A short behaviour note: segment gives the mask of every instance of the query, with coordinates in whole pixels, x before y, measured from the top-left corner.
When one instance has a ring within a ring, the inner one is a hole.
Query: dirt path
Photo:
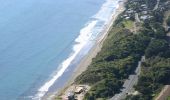
[[[170,85],[166,85],[159,95],[155,100],[166,100],[169,95],[170,97]]]
[[[165,16],[164,20],[163,25],[166,31],[168,30],[168,26],[166,22],[166,21],[170,15],[170,10],[169,10],[165,12]]]
[[[158,98],[157,96],[155,100],[166,100],[169,95],[170,97],[170,85],[165,85],[165,86],[162,90],[158,96]],[[166,22],[166,21],[170,15],[170,10],[166,12],[165,11],[165,16],[164,20],[163,25],[166,31],[168,31],[168,27],[169,27]],[[170,36],[170,32],[166,34],[168,35],[166,36]]]
[[[155,6],[153,10],[156,10],[158,8],[160,0],[157,0],[157,4]]]
[[[134,29],[134,34],[138,34],[137,33],[140,28],[140,25],[141,21],[139,17],[138,13],[135,13],[135,18],[134,27],[133,31]]]

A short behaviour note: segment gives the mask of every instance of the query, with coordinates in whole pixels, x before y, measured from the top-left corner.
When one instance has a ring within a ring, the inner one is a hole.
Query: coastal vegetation
[[[92,98],[96,99],[97,98],[104,98],[113,96],[116,92],[117,94],[123,83],[123,80],[127,78],[129,74],[133,73],[134,70],[139,60],[143,54],[150,40],[150,39],[145,36],[141,34],[135,35],[126,30],[120,30],[120,31],[116,33],[111,33],[114,35],[110,35],[104,44],[104,45],[101,51],[97,56],[98,57],[94,58],[92,63],[85,72],[84,72],[77,78],[75,82],[79,84],[88,84],[92,86],[92,89],[87,93],[86,97],[87,99]],[[108,82],[110,79],[113,86],[109,83]],[[118,39],[115,35],[119,35]]]
[[[153,57],[148,59],[142,64],[142,68],[140,77],[139,78],[138,83],[135,87],[135,89],[141,94],[135,95],[130,95],[125,99],[128,100],[152,100],[161,90],[164,85],[170,84],[170,78],[169,80],[170,74],[170,58],[166,58],[157,56],[155,57]]]
[[[170,10],[168,9],[166,9],[161,12],[158,11],[160,10],[158,7],[158,10],[153,12],[153,18],[144,22],[143,30],[142,31],[145,35],[151,37],[151,40],[146,50],[145,51],[145,58],[146,56],[145,62],[143,62],[141,67],[142,67],[138,82],[136,86],[134,87],[137,92],[138,90],[139,94],[137,95],[131,95],[127,96],[126,100],[152,100],[161,90],[164,85],[166,85],[170,84],[170,78],[169,80],[170,74],[170,44],[168,41],[169,37],[165,35],[168,33],[166,33],[162,23],[163,23],[164,14],[166,10]],[[163,4],[167,1],[164,0],[164,2],[162,1],[159,3]],[[162,16],[161,18],[158,16]],[[168,19],[167,22],[168,24]]]
[[[167,25],[170,26],[170,15],[167,20]]]
[[[92,63],[88,66],[87,70],[77,77],[74,84],[86,84],[91,86],[91,88],[86,94],[84,100],[98,100],[96,99],[104,100],[110,98],[116,94],[120,92],[123,84],[130,74],[133,74],[142,56],[144,55],[146,59],[142,63],[141,67],[141,71],[138,82],[135,86],[134,89],[140,93],[136,95],[128,95],[126,100],[150,100],[154,98],[160,91],[165,84],[170,84],[170,45],[167,39],[166,32],[162,24],[164,19],[164,14],[167,9],[166,8],[167,4],[163,9],[162,6],[155,10],[153,10],[156,4],[157,4],[157,0],[137,0],[139,1],[132,0],[128,0],[128,2],[126,5],[126,11],[123,12],[116,21],[108,35],[108,36],[104,43],[102,48],[95,58],[93,58]],[[135,17],[136,12],[140,17],[140,21],[141,27],[135,26],[139,28],[136,32],[132,31],[134,25],[137,25],[134,23],[139,23]],[[166,0],[160,1],[160,5],[165,5]],[[147,15],[144,16],[142,12],[143,9],[147,11]],[[167,21],[168,26],[170,22],[170,17]],[[128,3],[135,1],[137,3]]]
[[[169,100],[170,100],[170,96],[166,99]]]

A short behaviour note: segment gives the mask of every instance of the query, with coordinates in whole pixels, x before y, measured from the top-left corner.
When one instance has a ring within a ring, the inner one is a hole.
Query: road
[[[142,62],[146,59],[145,58],[143,55],[141,61],[140,61],[139,62],[137,67],[135,71],[135,74],[134,75],[130,75],[129,77],[125,82],[123,86],[123,88],[119,94],[117,94],[110,99],[111,100],[120,100],[124,99],[127,95],[128,94],[134,92],[133,86],[137,83],[138,79],[138,77],[140,74],[141,67],[141,63]]]
[[[137,34],[138,26],[138,24],[142,21],[140,21],[138,13],[135,13],[135,17],[134,28],[134,34]]]
[[[135,13],[135,21],[137,22],[141,22],[139,18],[139,17],[138,13]]]
[[[158,8],[160,0],[157,0],[157,4],[155,6],[153,10],[156,10]]]

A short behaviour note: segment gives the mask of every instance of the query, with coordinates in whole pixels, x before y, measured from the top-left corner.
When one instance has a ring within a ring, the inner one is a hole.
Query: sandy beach
[[[74,73],[70,80],[68,84],[73,83],[75,78],[79,75],[84,71],[88,68],[87,67],[91,64],[93,58],[95,58],[98,53],[98,51],[99,53],[102,47],[103,43],[107,37],[108,34],[112,28],[112,26],[114,23],[114,22],[120,13],[124,11],[125,7],[124,9],[124,5],[125,1],[127,0],[124,0],[124,2],[121,2],[119,8],[117,9],[115,14],[113,15],[111,20],[110,23],[109,22],[103,31],[102,30],[102,34],[101,36],[97,38],[97,40],[95,44],[91,49],[88,54],[84,57],[78,65],[74,72]]]
[[[107,37],[107,36],[111,29],[114,22],[118,16],[124,9],[124,7],[122,3],[119,8],[116,10],[116,14],[114,15],[113,15],[112,19],[105,28],[102,32],[102,35],[101,36],[97,38],[97,40],[95,44],[88,53],[81,61],[78,65],[74,72],[74,73],[70,80],[68,84],[73,83],[75,78],[81,74],[81,73],[87,69],[87,68],[91,63],[93,58],[95,58],[98,53],[98,51],[99,53],[102,47],[103,43]]]
[[[74,71],[74,72],[65,86],[60,90],[59,91],[59,92],[49,96],[48,98],[49,100],[53,99],[57,96],[62,94],[65,89],[67,89],[70,85],[74,83],[74,81],[78,75],[79,76],[83,71],[85,71],[87,68],[91,63],[93,58],[95,58],[95,57],[100,51],[102,47],[103,43],[107,37],[108,35],[108,34],[112,28],[112,26],[114,23],[114,22],[120,13],[122,13],[125,9],[124,5],[127,0],[125,0],[119,3],[119,7],[117,8],[115,13],[112,16],[111,20],[106,26],[101,33],[101,35],[97,38],[95,43],[93,47],[91,49],[86,56],[84,56],[80,62],[76,67]]]

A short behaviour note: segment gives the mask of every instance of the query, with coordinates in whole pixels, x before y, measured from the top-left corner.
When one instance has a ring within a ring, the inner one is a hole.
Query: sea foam
[[[51,77],[46,83],[39,88],[37,94],[31,99],[37,100],[41,100],[41,99],[48,91],[52,85],[56,82],[58,78],[62,76],[65,71],[76,57],[81,51],[84,46],[91,40],[94,40],[101,32],[105,27],[110,20],[111,22],[111,19],[112,17],[119,5],[119,1],[121,0],[106,0],[106,2],[104,3],[99,11],[99,12],[96,13],[85,26],[84,28],[80,30],[80,34],[79,35],[75,40],[75,44],[73,45],[72,52],[69,57],[60,64],[59,68],[56,73],[56,74]]]

